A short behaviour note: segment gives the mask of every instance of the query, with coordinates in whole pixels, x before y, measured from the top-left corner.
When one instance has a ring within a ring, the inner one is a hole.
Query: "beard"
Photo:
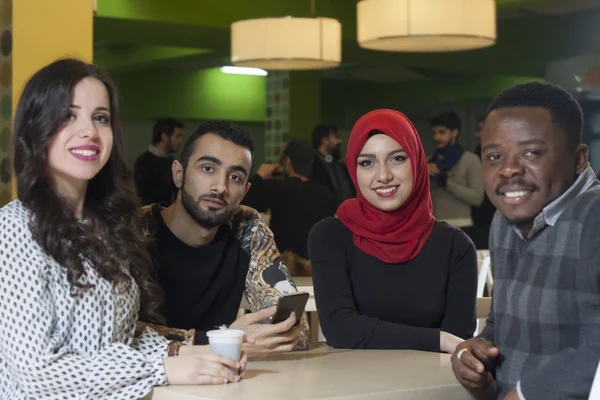
[[[341,157],[341,146],[342,145],[338,144],[332,150],[330,154],[335,161],[339,161]]]
[[[186,191],[184,183],[182,186],[182,204],[186,212],[201,226],[208,229],[216,227],[225,224],[232,216],[236,209],[231,209],[225,208],[224,212],[218,213],[216,210],[209,207],[208,210],[203,210],[198,204],[196,200],[190,193]],[[205,198],[214,198],[225,202],[223,195],[211,194],[199,196],[200,199]]]
[[[174,146],[170,139],[168,143],[168,154],[171,154],[169,155],[176,153],[177,151],[174,147]]]

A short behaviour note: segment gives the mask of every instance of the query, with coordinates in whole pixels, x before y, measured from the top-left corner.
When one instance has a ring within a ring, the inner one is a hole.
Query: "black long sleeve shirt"
[[[304,258],[308,258],[307,251],[307,242],[308,234],[313,226],[322,219],[335,215],[336,209],[334,198],[325,186],[315,181],[303,181],[298,178],[287,178],[280,180],[272,179],[264,180],[258,175],[254,175],[252,182],[252,186],[242,202],[243,204],[253,208],[260,212],[271,211],[270,227],[273,233],[277,247],[280,252],[288,250]]]
[[[315,225],[309,236],[308,249],[312,266],[315,297],[321,327],[329,345],[339,348],[377,349],[411,349],[440,352],[440,330],[465,338],[471,338],[475,329],[475,309],[477,278],[477,256],[473,243],[464,232],[444,222],[436,222],[429,238],[417,258],[402,264],[387,264],[363,252],[353,244],[352,234],[338,219],[328,218]]]
[[[174,183],[172,175],[172,169],[173,157],[160,157],[153,154],[149,151],[145,151],[136,161],[134,165],[134,176],[136,189],[141,201],[142,205],[161,203],[167,206],[171,204],[177,193],[177,188]]]

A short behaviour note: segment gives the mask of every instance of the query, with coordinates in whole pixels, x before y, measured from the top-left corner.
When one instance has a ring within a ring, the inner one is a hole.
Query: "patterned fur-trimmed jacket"
[[[245,206],[238,206],[229,222],[231,231],[241,244],[243,249],[250,256],[250,263],[245,281],[244,296],[252,313],[277,304],[282,295],[298,291],[296,286],[286,267],[281,262],[279,251],[276,247],[273,235],[257,211]],[[152,327],[170,339],[190,344],[193,343],[194,332],[162,327],[153,326]],[[151,205],[142,208],[142,216],[144,235],[151,241],[157,229]],[[301,323],[301,336],[295,350],[308,350],[310,345],[310,331],[306,314],[304,312]],[[139,329],[147,324],[140,323]]]

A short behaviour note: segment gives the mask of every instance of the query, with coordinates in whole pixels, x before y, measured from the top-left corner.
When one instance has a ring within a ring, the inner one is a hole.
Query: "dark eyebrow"
[[[196,163],[201,161],[205,161],[213,163],[217,165],[222,166],[223,164],[223,162],[215,157],[211,156],[200,156],[196,161]]]
[[[406,151],[403,149],[396,149],[398,150],[394,150],[389,153],[388,152],[388,156],[389,156],[402,153],[406,154]]]
[[[205,162],[210,162],[220,166],[223,166],[223,162],[217,158],[213,156],[200,156],[196,161],[196,162],[207,161]],[[230,167],[230,170],[240,172],[247,176],[249,175],[248,171],[244,166],[240,165],[235,165]]]
[[[539,139],[532,139],[528,140],[520,141],[519,144],[524,145],[544,145],[548,144],[544,141]]]
[[[407,152],[403,149],[398,149],[390,152],[389,152],[387,156],[389,157],[389,156],[401,153],[405,153]],[[363,154],[359,154],[357,158],[361,157],[366,158],[376,158],[375,154],[370,153],[367,153]]]
[[[498,144],[489,144],[484,146],[483,145],[482,152],[488,151],[486,150],[491,150],[499,148],[501,146]]]
[[[109,112],[111,111],[107,108],[102,106],[98,107],[96,107],[95,110],[100,110]],[[73,104],[71,104],[70,107],[71,108],[81,109],[81,107]]]
[[[246,168],[240,165],[235,165],[231,167],[231,170],[240,172],[244,174],[246,176],[248,176],[248,173]]]
[[[520,140],[519,145],[526,145],[524,146],[531,145],[546,145],[548,144],[544,141],[539,139],[530,139],[528,140],[521,141]],[[501,146],[498,144],[488,144],[482,148],[482,152],[499,148]]]

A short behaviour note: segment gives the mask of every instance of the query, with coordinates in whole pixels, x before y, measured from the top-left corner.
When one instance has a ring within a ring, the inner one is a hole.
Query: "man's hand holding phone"
[[[294,348],[300,339],[301,325],[294,326],[297,321],[295,313],[291,313],[288,318],[281,322],[274,324],[265,324],[261,322],[274,316],[277,311],[277,307],[273,306],[254,313],[247,314],[233,322],[229,328],[242,330],[251,338],[255,340],[254,344],[246,343],[242,344],[242,349],[249,357],[265,355],[272,355],[290,351]]]

